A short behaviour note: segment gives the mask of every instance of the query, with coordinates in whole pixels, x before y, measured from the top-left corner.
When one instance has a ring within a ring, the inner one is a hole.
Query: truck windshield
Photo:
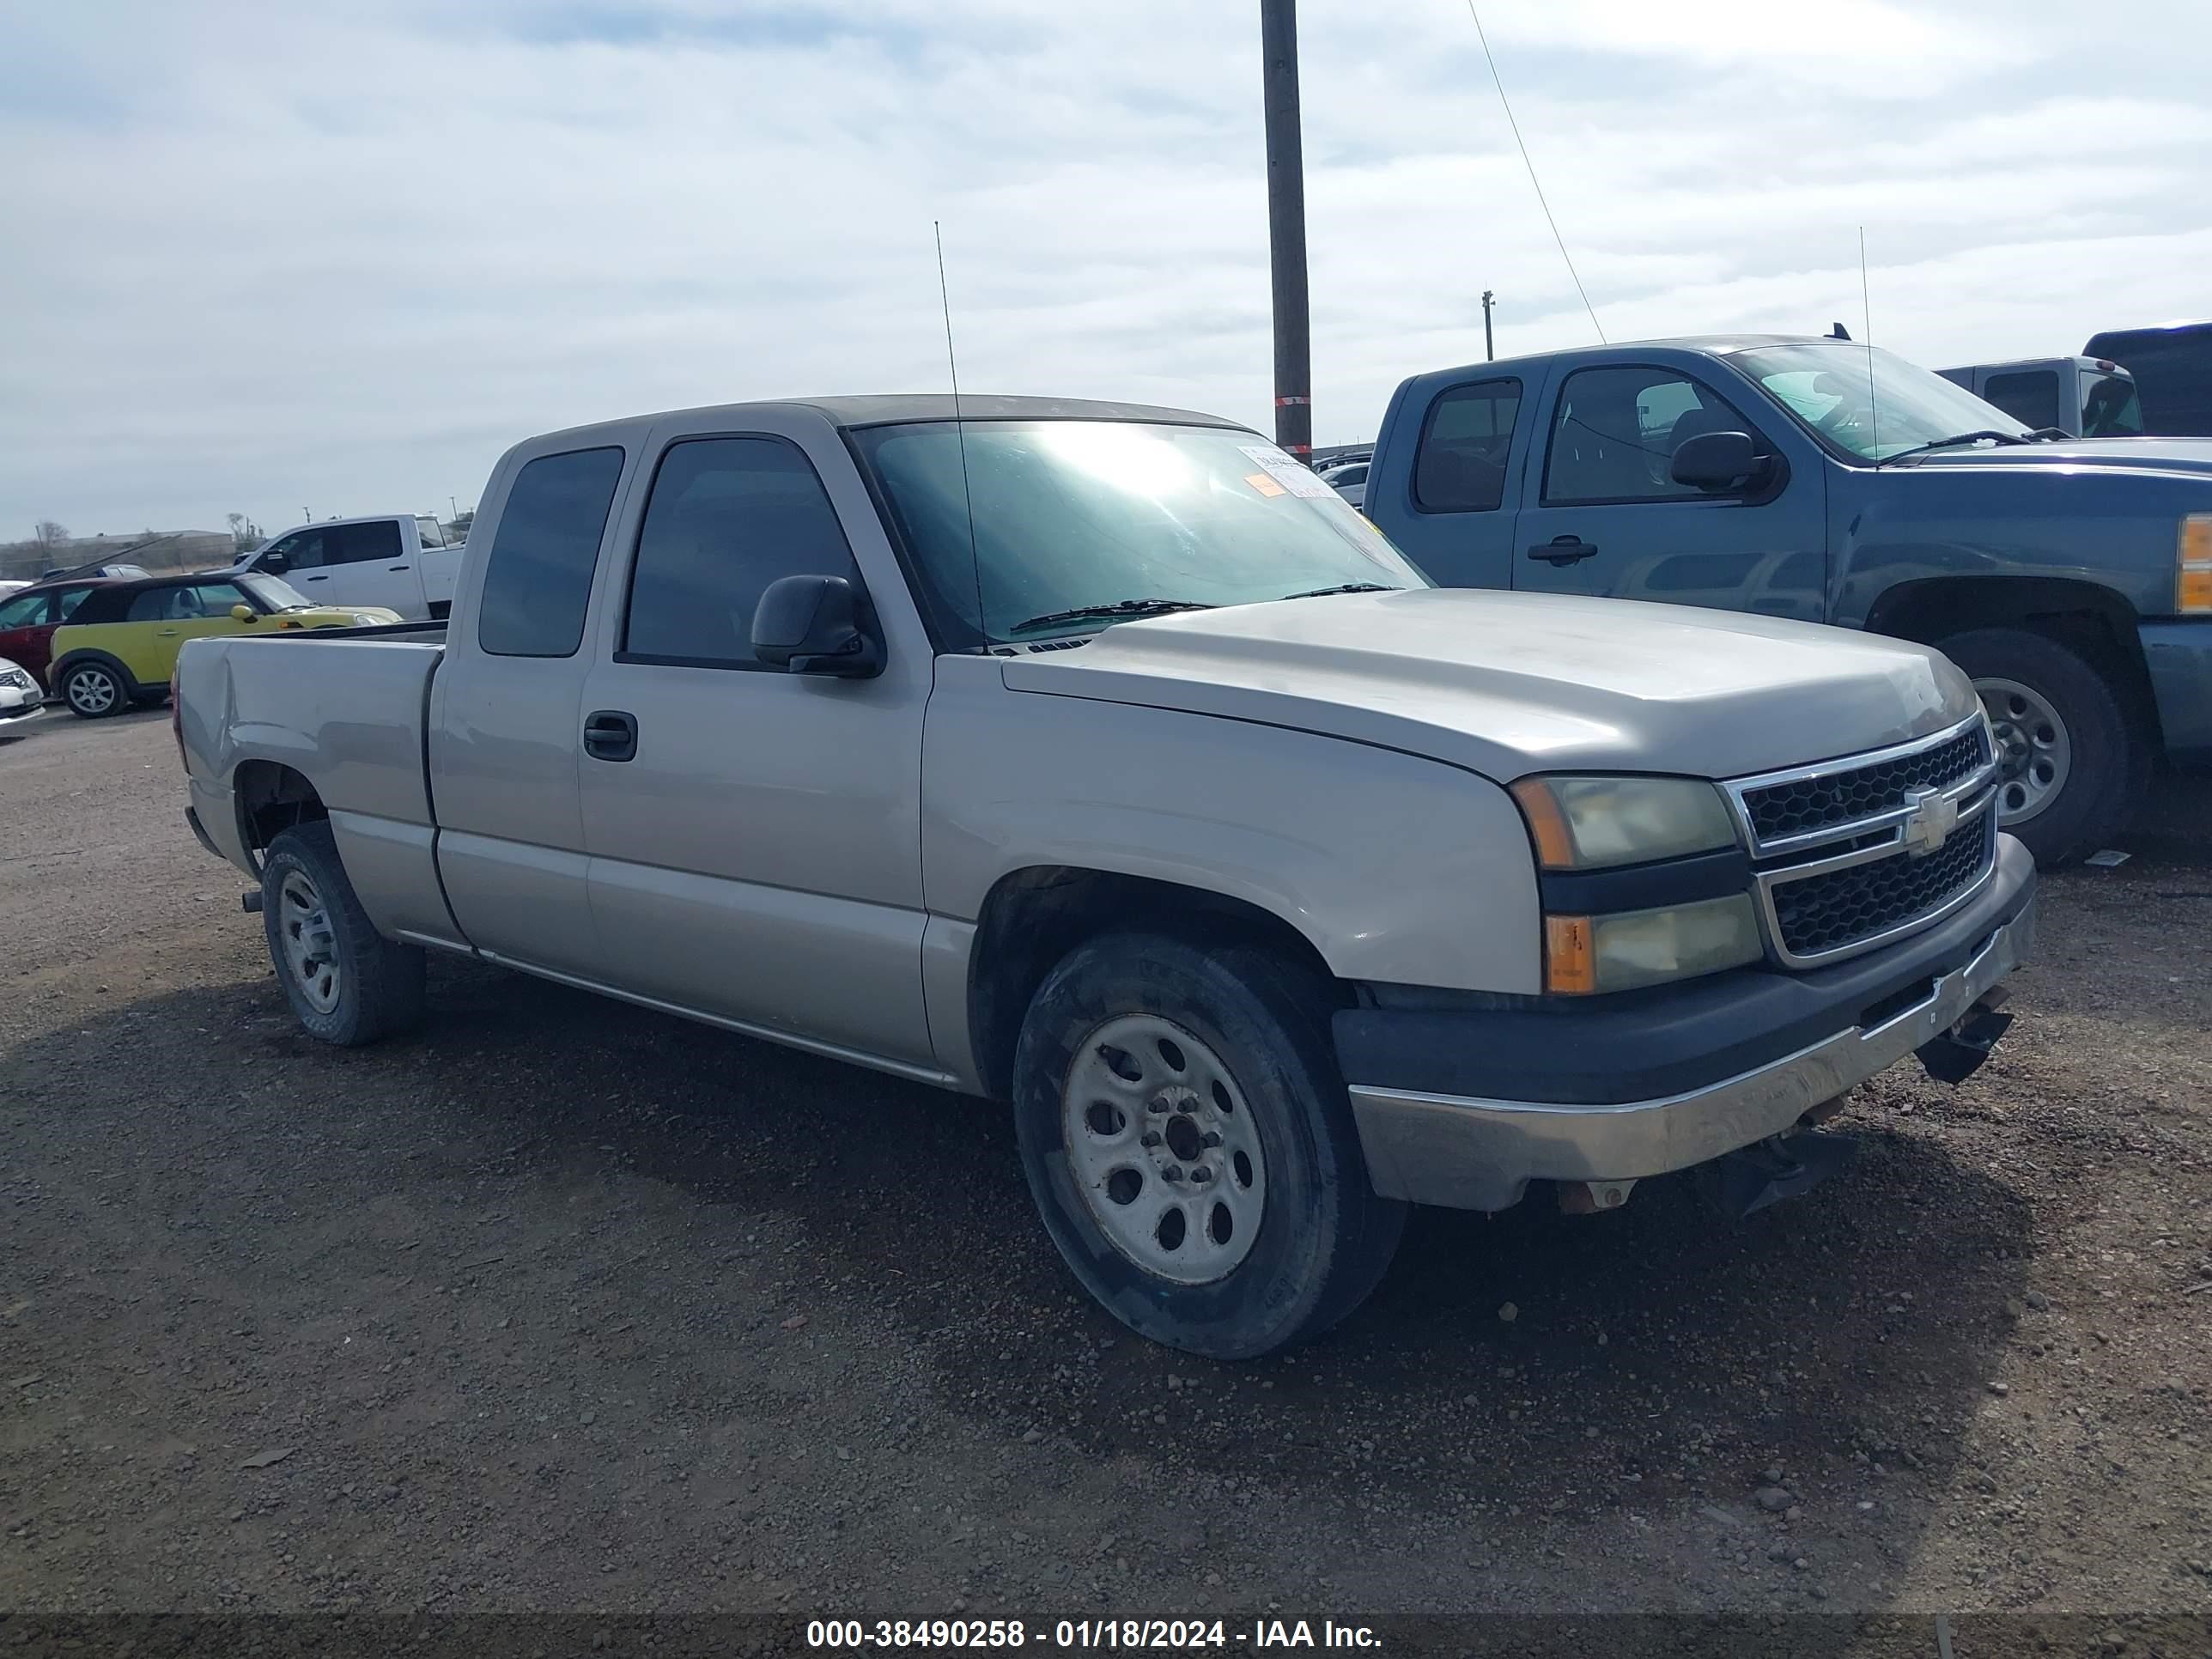
[[[1248,431],[1232,428],[1095,421],[967,421],[962,429],[948,421],[861,428],[852,434],[890,508],[936,613],[995,644],[1095,631],[1117,618],[1277,599],[1326,590],[1431,586],[1378,531],[1309,469]]]
[[[2084,374],[2082,380],[2081,433],[2084,437],[2143,435],[2144,427],[2140,399],[2134,379],[2125,374]]]
[[[1805,343],[1746,349],[1729,360],[1818,436],[1856,459],[1877,461],[1966,434],[1992,432],[2026,436],[2027,430],[2017,419],[1940,375],[1882,350],[1856,345]]]

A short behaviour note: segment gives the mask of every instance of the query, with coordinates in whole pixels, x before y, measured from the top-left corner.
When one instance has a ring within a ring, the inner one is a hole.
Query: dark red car
[[[20,591],[0,600],[0,659],[8,659],[30,672],[44,690],[52,691],[47,682],[51,638],[56,629],[67,620],[88,592],[112,584],[110,578],[89,577],[42,583]]]

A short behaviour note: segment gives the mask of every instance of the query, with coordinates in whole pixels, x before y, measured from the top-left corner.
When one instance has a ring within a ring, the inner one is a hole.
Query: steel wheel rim
[[[2044,811],[2064,788],[2072,769],[2071,739],[2066,724],[2047,696],[2015,680],[1992,678],[1977,680],[1975,687],[1991,724],[2000,770],[1997,794],[1999,823],[2007,826],[2025,823]]]
[[[278,893],[278,933],[290,983],[318,1012],[326,1014],[335,1010],[343,988],[334,937],[328,915],[312,880],[303,872],[295,870],[285,872]]]
[[[1150,1274],[1178,1285],[1199,1285],[1224,1279],[1246,1260],[1257,1237],[1266,1207],[1267,1168],[1258,1127],[1230,1068],[1211,1048],[1184,1028],[1155,1014],[1133,1014],[1106,1020],[1085,1036],[1068,1071],[1062,1095],[1063,1139],[1074,1182],[1094,1223],[1120,1255]]]
[[[115,704],[120,690],[113,678],[103,669],[89,668],[78,671],[71,677],[69,699],[72,707],[84,713],[96,714],[105,713]]]

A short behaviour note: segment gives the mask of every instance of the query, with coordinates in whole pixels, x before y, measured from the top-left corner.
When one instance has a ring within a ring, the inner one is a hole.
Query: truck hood
[[[1871,749],[1941,730],[1972,714],[1978,703],[1967,678],[1933,649],[1840,629],[1661,604],[1455,589],[1426,589],[1288,600],[1176,615],[1115,625],[1088,642],[1002,659],[1004,681],[1011,690],[1112,701],[1297,728],[1427,755],[1504,782],[1535,772],[1589,770],[1735,777]]]
[[[2148,470],[2171,473],[2212,475],[2212,439],[2148,437],[2090,439],[1933,452],[1914,465],[1929,470],[1957,466],[2016,466]]]

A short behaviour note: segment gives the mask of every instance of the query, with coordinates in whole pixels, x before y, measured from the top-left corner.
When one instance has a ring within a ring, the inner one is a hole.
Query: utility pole
[[[1494,347],[1492,337],[1492,313],[1494,295],[1492,291],[1486,289],[1481,295],[1486,345],[1486,361],[1494,361]]]
[[[1273,308],[1276,437],[1279,446],[1303,462],[1311,459],[1310,343],[1295,0],[1261,0],[1264,113],[1268,198]]]
[[[452,510],[453,518],[457,520],[460,511],[458,507],[457,496],[449,494],[449,505]]]

